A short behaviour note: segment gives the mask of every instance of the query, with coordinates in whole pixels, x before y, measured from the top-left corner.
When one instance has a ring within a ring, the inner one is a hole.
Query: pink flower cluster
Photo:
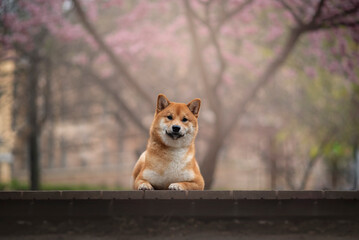
[[[119,0],[110,0],[106,1],[80,1],[91,23],[95,25],[106,42],[113,50],[119,56],[132,67],[137,68],[145,61],[149,59],[154,59],[164,63],[172,62],[181,69],[186,68],[193,57],[186,18],[182,2],[161,0],[157,1],[140,1],[136,3]],[[253,1],[245,10],[234,16],[219,29],[218,37],[228,69],[223,78],[228,85],[233,84],[236,75],[240,69],[245,69],[255,77],[260,73],[259,67],[265,65],[282,48],[289,29],[296,24],[296,20],[290,12],[278,1]],[[6,34],[2,36],[2,44],[7,47],[18,46],[26,50],[32,50],[36,36],[42,29],[48,31],[50,35],[64,43],[71,43],[75,41],[82,41],[95,50],[97,46],[92,38],[84,29],[72,12],[68,13],[71,8],[71,1],[62,1],[34,0],[30,1],[18,0],[20,12],[10,12],[2,15],[4,26],[8,29]],[[308,33],[305,41],[301,41],[301,48],[305,49],[301,54],[305,57],[318,59],[319,64],[332,72],[343,74],[352,81],[358,82],[358,70],[357,64],[359,60],[358,46],[359,40],[359,27],[352,27],[344,29],[315,31]],[[326,1],[322,14],[314,22],[318,24],[333,18],[337,21],[353,21],[359,16],[339,18],[337,14],[346,9],[350,9],[355,1]],[[209,42],[209,32],[203,24],[196,22],[197,31],[201,42],[204,46],[205,59],[208,69],[215,70],[219,68],[218,57],[214,48]],[[301,19],[304,23],[308,23],[315,12],[315,8],[318,4],[319,0],[308,1],[294,0],[285,1]],[[118,18],[112,20],[116,26],[113,30],[108,33],[104,34],[99,24],[100,15],[110,8],[119,9]],[[210,2],[202,1],[191,1],[193,9],[199,16],[204,17],[203,9],[204,5]],[[213,25],[219,24],[222,17],[218,11],[212,11],[209,16]],[[80,53],[72,60],[79,64],[87,64],[88,60],[85,53]],[[245,0],[229,0],[227,7],[228,12],[246,1]],[[105,55],[100,54],[95,61],[97,65],[106,66],[108,60]],[[317,69],[309,65],[305,70],[309,77],[314,78],[316,74]],[[109,75],[112,71],[104,67],[104,75]],[[214,1],[210,4],[220,4]]]

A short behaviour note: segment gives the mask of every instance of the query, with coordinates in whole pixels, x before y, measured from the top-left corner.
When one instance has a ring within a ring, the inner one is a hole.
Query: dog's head
[[[186,147],[192,144],[196,135],[198,131],[198,124],[197,120],[200,108],[201,100],[197,98],[193,100],[187,104],[181,103],[170,102],[164,94],[159,94],[157,100],[157,104],[155,116],[151,128],[151,136],[160,140],[164,144],[171,147]]]

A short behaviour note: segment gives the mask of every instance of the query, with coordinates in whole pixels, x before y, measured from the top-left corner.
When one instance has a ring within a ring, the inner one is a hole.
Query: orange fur
[[[198,124],[197,120],[201,102],[200,99],[193,99],[189,104],[170,102],[164,95],[160,94],[157,99],[157,106],[154,118],[150,130],[150,137],[148,142],[146,151],[141,155],[134,168],[133,173],[133,189],[138,190],[168,189],[175,190],[204,190],[204,181],[195,158],[195,150],[194,141],[198,131]],[[175,132],[174,127],[180,128],[179,132]]]

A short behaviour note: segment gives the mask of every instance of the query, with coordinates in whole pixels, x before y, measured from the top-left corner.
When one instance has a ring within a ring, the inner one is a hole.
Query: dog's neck
[[[151,136],[148,142],[148,144],[147,149],[151,149],[153,153],[154,152],[159,152],[164,153],[170,155],[174,155],[174,154],[179,157],[182,156],[182,157],[186,156],[190,152],[194,154],[195,149],[193,140],[192,143],[190,145],[178,147],[169,146],[165,144],[162,140],[155,137]]]

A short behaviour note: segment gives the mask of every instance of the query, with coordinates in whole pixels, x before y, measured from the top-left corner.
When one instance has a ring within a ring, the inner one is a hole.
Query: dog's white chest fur
[[[191,161],[194,156],[191,154],[186,155],[187,149],[182,149],[184,150],[179,149],[170,154],[170,159],[168,159],[169,162],[165,169],[164,168],[162,174],[154,170],[149,169],[145,169],[143,173],[143,178],[150,182],[154,187],[163,188],[167,187],[169,184],[179,182],[188,181],[192,181],[194,178],[194,174],[193,170],[184,169],[190,160]]]

